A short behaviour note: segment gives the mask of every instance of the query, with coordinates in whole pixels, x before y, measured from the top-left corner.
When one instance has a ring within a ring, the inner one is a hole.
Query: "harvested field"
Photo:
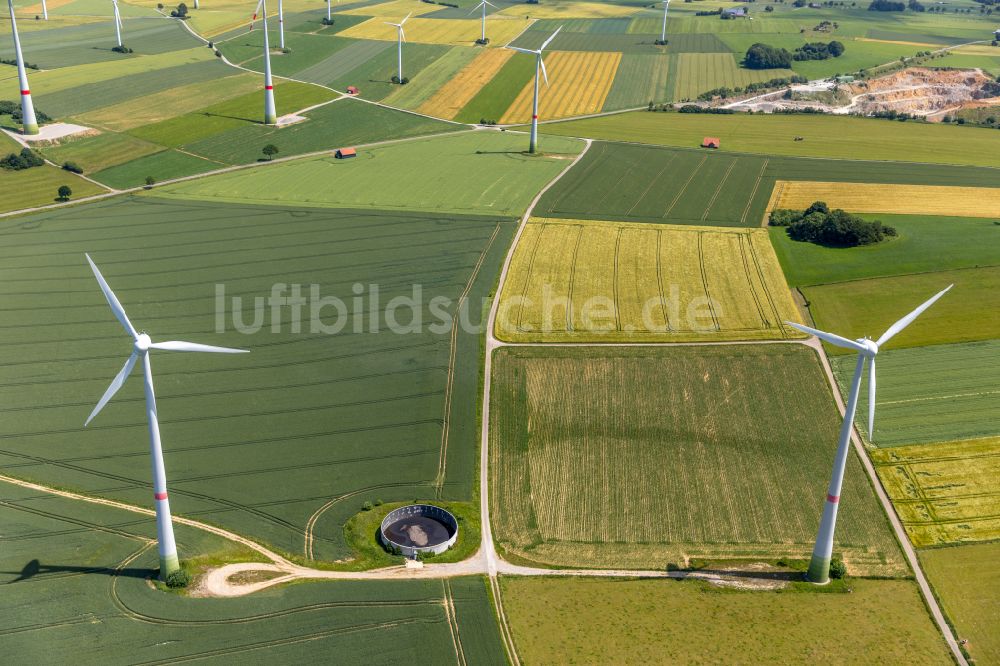
[[[1000,218],[1000,188],[833,182],[791,181],[778,180],[768,205],[768,211],[777,208],[804,209],[817,200],[824,201],[832,208],[841,208],[850,212],[862,213],[912,214],[971,217]]]
[[[602,110],[607,111],[642,106],[650,101],[661,102],[669,100],[672,93],[672,81],[671,68],[676,68],[676,58],[668,55],[640,55],[625,53],[615,76],[613,83]]]
[[[604,2],[573,1],[569,2],[560,2],[556,1],[525,7],[518,5],[506,8],[499,12],[500,15],[520,16],[527,15],[534,19],[546,19],[581,18],[585,19],[612,18],[631,16],[639,12],[639,8],[631,6]]]
[[[766,231],[534,218],[522,233],[504,285],[495,335],[510,342],[654,341],[659,342],[799,338],[798,334],[782,322],[799,316],[770,245]]]
[[[510,106],[511,102],[533,78],[535,71],[535,59],[526,55],[516,53],[509,58],[489,81],[482,86],[455,117],[457,121],[467,123],[477,123],[484,119],[497,121]]]
[[[922,547],[962,542],[1000,540],[1000,436],[979,439],[911,446],[902,446],[871,450],[871,456],[881,479],[913,544]]]
[[[462,71],[481,53],[474,49],[463,47],[453,47],[440,57],[417,73],[411,80],[411,84],[399,87],[382,100],[386,105],[407,109],[419,109],[443,87],[453,80]],[[487,52],[496,52],[498,49],[492,49]]]
[[[798,345],[717,346],[660,348],[568,348],[506,347],[494,352],[490,434],[491,512],[495,537],[504,554],[515,561],[554,566],[663,569],[669,562],[683,566],[692,558],[707,560],[775,561],[781,558],[808,559],[820,514],[840,420],[814,350]],[[846,473],[835,548],[856,574],[902,575],[907,570],[884,514],[853,452]],[[795,396],[795,408],[789,408],[787,396]]]
[[[555,118],[595,113],[601,110],[609,93],[622,56],[618,53],[554,52],[546,58],[550,86],[541,85],[539,96],[539,114],[547,118]],[[503,124],[526,122],[531,120],[532,103],[534,84],[530,81],[523,89],[500,119]]]
[[[471,46],[481,35],[481,19],[429,19],[413,17],[405,25],[406,39],[408,43],[416,43]],[[492,44],[501,45],[508,43],[530,25],[532,21],[522,18],[498,16],[487,20],[487,32]],[[393,26],[387,25],[383,18],[376,17],[342,31],[339,35],[343,37],[397,42],[397,29]]]
[[[890,349],[880,352],[877,358],[878,385],[874,444],[880,447],[891,447],[908,444],[926,444],[998,436],[1000,427],[1000,405],[997,398],[1000,392],[995,380],[1000,374],[1000,339],[983,342],[945,345],[908,349]],[[849,385],[855,362],[855,357],[833,356],[830,362],[842,391]],[[856,424],[860,432],[867,437],[867,391],[862,391],[858,406]]]
[[[500,70],[514,54],[514,51],[506,49],[487,49],[479,53],[471,63],[466,66],[442,86],[425,102],[417,110],[421,113],[445,119],[454,119],[458,114]]]

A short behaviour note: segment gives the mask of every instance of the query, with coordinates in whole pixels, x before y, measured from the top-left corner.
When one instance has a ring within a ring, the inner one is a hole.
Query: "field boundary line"
[[[443,591],[444,591],[443,602],[444,610],[449,629],[458,666],[466,666],[467,662],[464,653],[459,633],[457,614],[455,608],[449,579],[442,579]]]
[[[968,662],[959,647],[951,628],[923,571],[905,528],[893,505],[861,440],[856,424],[852,424],[850,434],[854,450],[862,465],[892,527],[903,554],[912,569],[925,604],[927,608],[957,663],[961,666],[968,666]],[[826,354],[818,338],[812,337],[804,343],[814,348],[819,358],[833,395],[836,406],[842,418],[846,413],[846,408],[837,382]]]
[[[501,597],[501,588],[498,576],[491,576],[489,579],[493,592],[494,602],[497,612],[498,623],[500,628],[501,636],[510,661],[516,666],[520,666],[520,661],[518,656],[509,624],[503,605]]]
[[[452,400],[453,392],[459,323],[461,310],[468,297],[489,252],[501,228],[502,223],[498,222],[479,258],[456,305],[456,314],[459,318],[453,321],[451,331],[448,370],[445,391],[445,403],[443,412],[442,433],[440,446],[438,472],[435,482],[437,499],[441,499],[446,472],[447,460],[446,460],[449,442]]]

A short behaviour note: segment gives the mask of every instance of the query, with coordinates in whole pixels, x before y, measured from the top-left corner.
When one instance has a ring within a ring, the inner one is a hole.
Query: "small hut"
[[[355,148],[348,147],[339,149],[335,152],[335,159],[344,159],[356,157],[357,153]]]
[[[720,139],[715,137],[704,137],[701,147],[706,148],[718,149],[721,145]]]

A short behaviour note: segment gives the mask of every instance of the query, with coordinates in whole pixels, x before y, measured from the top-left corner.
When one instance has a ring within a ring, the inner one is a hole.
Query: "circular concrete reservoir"
[[[454,545],[458,535],[458,525],[454,516],[446,510],[436,506],[423,504],[415,504],[398,508],[388,513],[381,523],[379,534],[381,542],[388,548],[411,558],[420,553],[438,554],[444,552]]]

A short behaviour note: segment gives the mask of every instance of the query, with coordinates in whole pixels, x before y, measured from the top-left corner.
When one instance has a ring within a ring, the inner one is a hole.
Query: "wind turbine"
[[[121,34],[122,23],[119,9],[118,0],[112,0],[114,12],[114,16],[116,36],[117,45],[120,49],[123,45]]]
[[[48,20],[47,5],[46,0],[41,0],[41,2],[43,13],[43,19],[47,21]]]
[[[269,41],[267,25],[266,0],[259,0],[252,19],[250,29],[252,31],[254,23],[258,15],[262,15],[264,43],[264,85],[265,89],[264,122],[265,125],[273,125],[277,123],[277,119],[274,99],[269,47]]]
[[[473,8],[473,10],[469,12],[470,15],[478,9],[482,8],[482,18],[481,43],[486,45],[486,28],[487,10],[487,6],[496,8],[498,7],[487,0],[483,0],[480,4]]]
[[[23,134],[28,135],[39,135],[39,130],[33,106],[25,67],[21,49],[14,11],[13,0],[8,1],[13,37],[20,89],[22,112]]]
[[[387,24],[396,27],[398,31],[398,75],[399,83],[402,83],[403,79],[402,60],[402,44],[405,40],[405,36],[403,26],[413,13],[411,11],[401,22],[397,24],[389,22],[384,22]]]
[[[249,351],[180,341],[170,341],[153,343],[145,332],[137,332],[129,320],[121,304],[90,257],[86,255],[87,260],[115,316],[133,340],[133,350],[123,367],[104,394],[84,424],[89,424],[124,384],[137,362],[141,359],[143,368],[146,407],[150,444],[161,578],[166,579],[167,575],[179,569],[179,565],[172,525],[166,485],[166,479],[159,432],[157,410],[149,354],[150,349],[172,351],[195,352],[242,353]]]
[[[532,54],[536,56],[536,71],[534,81],[534,89],[529,148],[529,153],[535,153],[537,149],[537,135],[538,113],[539,91],[539,69],[545,80],[546,86],[548,86],[547,72],[546,72],[543,60],[543,51],[552,41],[561,30],[561,25],[552,35],[542,43],[538,50],[523,49],[519,47],[515,47],[508,44],[506,48],[527,54]]]
[[[669,4],[669,0],[662,0],[664,5],[664,11],[662,27],[661,36],[661,42],[666,43],[666,32],[667,16]]]
[[[283,5],[283,0],[278,0],[278,9],[279,31],[279,46],[283,51],[285,48],[285,41],[284,32]]]
[[[950,285],[888,328],[876,342],[866,337],[855,341],[799,324],[785,322],[791,326],[837,346],[857,351],[858,355],[840,435],[834,465],[818,533],[807,574],[808,580],[821,585],[829,581],[829,568],[832,555],[833,541],[842,483],[849,449],[849,442],[858,400],[862,375],[866,361],[870,363],[869,371],[868,422],[869,441],[873,439],[876,382],[875,357],[882,346],[906,327],[954,286]]]

